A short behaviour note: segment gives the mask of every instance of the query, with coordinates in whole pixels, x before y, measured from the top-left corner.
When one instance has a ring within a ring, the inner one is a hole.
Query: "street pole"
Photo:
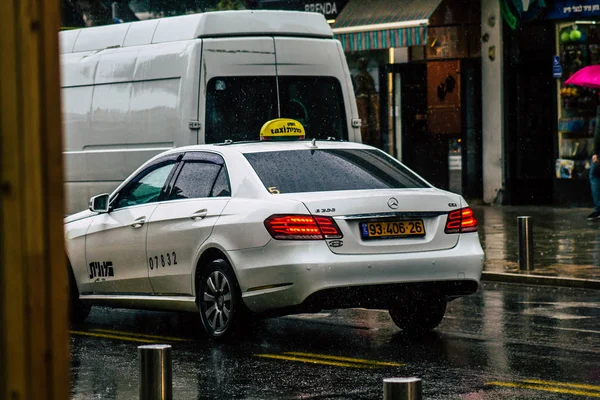
[[[518,222],[517,226],[519,245],[519,269],[523,271],[532,271],[534,268],[533,237],[531,216],[517,216]]]
[[[384,400],[422,400],[422,395],[421,391],[422,389],[421,379],[414,377],[408,378],[388,378],[384,379]]]
[[[59,52],[59,35],[61,12],[61,0],[30,0],[26,1],[0,1],[0,78],[0,189],[0,399],[23,400],[68,400],[70,391],[69,374],[68,269],[64,240],[63,148]]]
[[[139,370],[140,381],[139,382],[139,400],[172,400],[172,369],[171,346],[158,344],[156,345],[150,345],[138,346]]]

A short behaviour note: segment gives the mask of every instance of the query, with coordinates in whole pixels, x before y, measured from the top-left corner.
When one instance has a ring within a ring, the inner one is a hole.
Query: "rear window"
[[[305,129],[307,138],[326,139],[330,137],[347,140],[347,125],[342,92],[340,82],[334,77],[290,76],[246,76],[242,77],[219,77],[211,79],[208,83],[206,99],[206,122],[205,143],[218,143],[228,140],[237,141],[258,140],[261,127],[265,122],[279,117],[295,119],[302,123]]]
[[[291,193],[348,190],[381,189],[396,188],[418,188],[429,187],[426,182],[386,154],[375,150],[351,149],[330,149],[326,150],[306,150],[276,151],[244,154],[267,189],[272,193]]]

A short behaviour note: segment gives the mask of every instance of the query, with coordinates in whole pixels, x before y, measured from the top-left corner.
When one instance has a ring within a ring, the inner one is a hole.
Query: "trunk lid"
[[[458,243],[459,234],[446,234],[444,231],[448,213],[463,206],[459,195],[432,188],[421,188],[419,189],[393,189],[346,191],[301,193],[285,194],[280,196],[303,202],[313,216],[328,216],[333,218],[343,233],[342,240],[328,240],[330,250],[337,254],[378,254],[416,252],[442,250],[454,247]]]

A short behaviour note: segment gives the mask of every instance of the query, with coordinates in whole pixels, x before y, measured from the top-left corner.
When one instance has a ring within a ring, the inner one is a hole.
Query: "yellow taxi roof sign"
[[[301,140],[305,138],[305,130],[301,123],[295,120],[286,118],[279,118],[266,122],[262,127],[260,133],[260,141],[279,140]]]

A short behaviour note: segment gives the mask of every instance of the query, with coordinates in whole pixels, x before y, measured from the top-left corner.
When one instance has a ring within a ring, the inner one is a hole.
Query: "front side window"
[[[166,182],[171,172],[176,165],[176,161],[168,161],[142,173],[142,175],[133,179],[123,190],[119,195],[117,201],[115,208],[119,208],[151,203],[158,201],[160,197]]]
[[[206,143],[219,143],[229,140],[235,141],[258,140],[261,127],[265,122],[279,117],[296,119],[304,125],[307,138],[326,139],[330,137],[347,140],[347,125],[341,85],[337,79],[332,77],[290,76],[246,76],[244,77],[219,77],[211,79],[208,83],[206,105]]]
[[[399,163],[392,160],[377,150],[357,149],[329,149],[327,150],[297,150],[250,153],[244,154],[266,188],[279,193],[319,192],[324,191],[378,189],[401,188],[420,188],[429,187],[426,182]]]

